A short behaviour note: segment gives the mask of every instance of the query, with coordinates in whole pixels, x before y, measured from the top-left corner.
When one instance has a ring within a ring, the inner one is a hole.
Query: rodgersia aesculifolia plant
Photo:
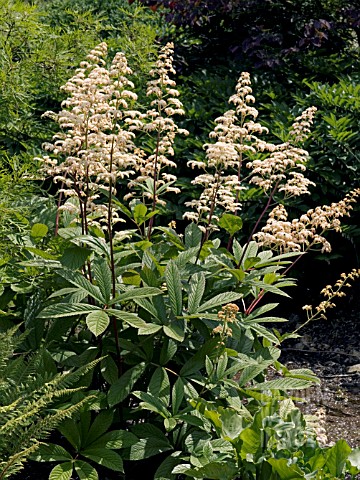
[[[87,416],[88,432],[76,446],[77,454],[119,472],[123,471],[122,459],[108,451],[126,449],[124,456],[131,460],[142,460],[161,452],[170,452],[155,474],[155,479],[172,478],[184,474],[189,478],[212,478],[220,480],[267,478],[267,472],[280,472],[285,468],[287,477],[304,478],[309,472],[309,451],[317,446],[314,432],[307,429],[305,420],[290,399],[285,399],[284,391],[309,387],[316,378],[310,370],[290,371],[279,362],[279,343],[286,337],[262,324],[286,319],[266,315],[278,304],[259,305],[267,292],[287,296],[283,289],[294,282],[285,278],[293,259],[320,243],[325,252],[330,249],[323,233],[329,229],[339,230],[341,217],[348,214],[359,191],[352,192],[337,204],[315,208],[298,220],[288,221],[285,204],[308,192],[313,185],[305,176],[308,152],[301,147],[308,136],[316,108],[308,108],[294,121],[285,143],[273,144],[261,139],[268,131],[258,123],[249,73],[242,73],[230,102],[235,107],[219,117],[206,145],[204,161],[188,161],[189,166],[204,170],[192,183],[203,188],[199,198],[185,203],[189,210],[184,217],[191,221],[180,235],[175,228],[161,225],[162,195],[179,192],[174,171],[175,136],[188,133],[176,125],[175,117],[184,113],[173,76],[172,43],[162,48],[145,89],[150,105],[143,110],[138,106],[125,56],[117,52],[112,62],[108,62],[106,44],[102,43],[93,50],[64,88],[68,95],[59,114],[50,113],[62,129],[46,147],[49,154],[43,158],[43,170],[59,184],[58,233],[66,240],[64,256],[47,263],[66,287],[51,295],[37,318],[50,323],[70,321],[65,337],[67,356],[73,348],[74,366],[84,358],[103,357],[95,386],[100,384],[106,406],[101,418],[116,418],[117,430],[103,431],[98,440]],[[245,245],[241,246],[235,235],[241,227],[241,197],[243,190],[255,187],[264,193],[264,207]],[[136,223],[138,231],[119,231],[122,214]],[[209,236],[222,228],[231,236],[226,249],[221,248],[221,240]],[[83,263],[63,261],[68,253],[66,241],[70,243],[70,250],[85,256]],[[282,434],[289,424],[297,431],[297,440]],[[60,213],[68,210],[73,220],[61,223]],[[276,377],[269,381],[265,375],[269,366],[273,367]],[[300,458],[298,463],[284,466],[285,458]],[[270,210],[269,220],[260,224]],[[61,468],[73,469],[71,462]],[[76,428],[82,429],[81,418]]]
[[[45,114],[58,122],[62,131],[54,136],[53,143],[47,143],[44,148],[53,154],[43,158],[45,172],[54,178],[54,182],[62,184],[58,191],[65,199],[72,198],[77,201],[60,201],[59,211],[66,210],[72,213],[79,212],[83,233],[88,233],[88,223],[100,226],[105,223],[107,229],[116,222],[122,220],[111,202],[112,195],[116,194],[117,179],[131,178],[127,186],[131,191],[124,196],[125,201],[138,196],[145,204],[150,201],[153,213],[157,205],[165,204],[160,197],[167,192],[179,193],[179,189],[173,186],[177,177],[166,170],[177,166],[169,157],[174,155],[173,144],[177,134],[188,134],[186,130],[178,128],[172,116],[184,114],[175,82],[168,76],[175,73],[172,63],[173,46],[169,43],[161,51],[158,59],[150,74],[154,78],[148,82],[146,95],[151,99],[150,107],[144,114],[132,108],[137,98],[132,81],[128,79],[132,72],[123,53],[117,53],[107,69],[107,45],[103,42],[91,51],[74,76],[61,88],[71,96],[62,102],[63,110],[58,114],[49,111]],[[148,154],[134,143],[137,132],[146,132],[154,137],[152,153]],[[108,190],[110,210],[107,204],[100,200],[101,189]]]

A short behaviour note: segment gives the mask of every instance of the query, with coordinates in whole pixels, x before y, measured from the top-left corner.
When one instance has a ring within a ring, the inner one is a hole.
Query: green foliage
[[[0,334],[0,363],[1,367],[0,390],[0,410],[1,414],[0,429],[0,479],[8,478],[23,468],[23,464],[40,447],[40,441],[46,439],[55,428],[66,419],[68,419],[85,407],[94,396],[85,396],[82,400],[66,406],[62,403],[61,408],[55,406],[59,399],[70,396],[79,389],[70,389],[69,387],[77,382],[81,376],[92,370],[97,361],[91,362],[71,373],[56,374],[56,365],[46,349],[42,349],[31,356],[20,354],[15,355],[15,350],[24,339],[24,335],[17,335],[18,328],[14,327],[10,330]]]
[[[69,478],[73,475],[77,475],[80,480],[87,479],[94,480],[99,478],[97,470],[87,461],[90,460],[96,464],[107,468],[116,472],[123,472],[123,462],[121,456],[114,450],[118,449],[130,447],[135,444],[138,440],[136,436],[124,430],[107,430],[111,425],[113,420],[114,412],[109,410],[104,410],[97,414],[95,419],[91,424],[91,412],[87,412],[81,413],[77,422],[70,420],[65,420],[61,425],[59,430],[70,446],[69,451],[59,445],[49,443],[41,445],[33,456],[34,460],[42,462],[63,462],[54,466],[49,476],[49,480],[55,480],[59,478],[64,478],[65,474]]]

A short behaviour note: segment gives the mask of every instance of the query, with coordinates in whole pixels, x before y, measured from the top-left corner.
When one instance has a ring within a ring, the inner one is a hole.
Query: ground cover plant
[[[355,188],[340,201],[310,209],[298,218],[289,218],[291,205],[315,186],[306,176],[308,152],[303,148],[317,110],[311,106],[296,118],[283,141],[275,143],[266,140],[267,129],[259,123],[249,73],[243,72],[229,101],[232,108],[216,119],[202,158],[188,159],[189,167],[200,171],[193,181],[201,193],[186,201],[186,228],[179,230],[173,219],[168,226],[166,197],[182,194],[176,176],[175,138],[189,134],[177,125],[177,116],[185,114],[175,83],[171,43],[161,49],[146,85],[147,106],[138,105],[130,68],[123,52],[109,59],[107,43],[102,42],[89,53],[62,89],[67,96],[59,113],[46,113],[57,125],[58,133],[45,145],[46,155],[37,158],[43,176],[53,180],[57,195],[34,205],[24,221],[13,204],[7,214],[18,220],[13,225],[21,235],[3,233],[9,244],[2,257],[1,325],[8,338],[13,334],[9,327],[23,322],[27,337],[18,339],[17,352],[35,352],[35,365],[40,351],[45,372],[52,378],[83,373],[76,385],[81,391],[63,391],[64,401],[51,397],[39,405],[42,415],[73,416],[61,422],[48,441],[42,440],[42,434],[24,426],[32,446],[31,459],[52,464],[50,480],[111,478],[111,474],[136,479],[145,467],[154,479],[196,478],[225,480],[238,479],[342,478],[359,473],[358,450],[352,451],[343,439],[332,446],[321,446],[316,437],[316,425],[295,406],[293,393],[319,381],[310,369],[290,370],[279,362],[282,342],[298,333],[280,333],[273,325],[287,320],[272,313],[278,304],[274,298],[286,298],[296,281],[287,274],[309,250],[331,251],[327,230],[340,231],[342,218],[348,215],[360,192]],[[242,245],[236,237],[243,227],[241,196],[255,190],[264,207]],[[308,314],[307,322],[323,316],[345,284],[359,276],[356,269],[337,284],[324,290],[325,300]],[[2,479],[10,473],[3,467]]]

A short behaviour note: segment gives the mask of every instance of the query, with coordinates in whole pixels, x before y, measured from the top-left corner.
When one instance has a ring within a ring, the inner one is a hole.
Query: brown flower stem
[[[237,173],[237,177],[239,185],[240,185],[241,177],[241,171],[243,159],[243,155],[242,151],[240,151],[240,155]],[[232,247],[234,236],[235,235],[230,235],[227,246],[227,251],[231,252],[230,251]],[[240,194],[239,190],[237,190],[236,193],[235,201],[236,205],[239,202]],[[235,216],[238,216],[239,212],[240,211],[237,207],[234,213]],[[242,113],[241,128],[243,125],[245,116]],[[243,135],[240,135],[240,144],[243,144]]]
[[[57,236],[58,234],[60,219],[60,207],[62,202],[63,192],[61,191],[58,198],[57,204],[57,208],[55,222],[55,227],[54,236]],[[64,186],[64,182],[62,182],[61,185],[61,190],[62,190]]]
[[[264,296],[266,292],[263,290],[261,290],[258,295],[256,299],[253,300],[249,306],[245,311],[245,315],[249,315],[254,309],[258,304]]]
[[[216,198],[220,185],[219,178],[219,174],[217,174],[217,182],[214,189],[212,198],[211,203],[207,226],[205,231],[203,235],[199,250],[196,258],[195,263],[196,264],[199,259],[201,252],[202,248],[209,237],[210,231],[209,229],[213,214],[215,209],[216,203]]]
[[[112,173],[113,163],[114,141],[114,137],[113,135],[110,153],[110,171],[109,186],[108,207],[107,216],[108,236],[109,240],[110,260],[110,265],[112,284],[112,299],[114,299],[116,295],[116,277],[114,255],[113,237],[112,230],[112,196],[113,184]],[[120,350],[118,328],[116,319],[113,315],[111,318],[114,333],[116,350],[117,363],[119,375],[119,377],[122,373],[122,369],[121,354]]]
[[[158,164],[159,148],[160,142],[161,128],[159,127],[157,134],[156,146],[154,163],[153,192],[152,212],[154,212],[156,208],[156,201],[157,185],[158,177],[157,170]],[[152,216],[149,221],[148,230],[148,239],[150,242],[151,234],[154,222],[154,217],[156,216]]]

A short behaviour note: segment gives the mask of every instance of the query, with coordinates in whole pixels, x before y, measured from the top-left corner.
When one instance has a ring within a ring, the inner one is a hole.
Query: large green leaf
[[[190,283],[188,297],[188,313],[191,314],[196,313],[202,299],[205,289],[205,276],[202,272],[194,274],[191,278]]]
[[[185,240],[184,238],[186,248],[198,247],[200,248],[202,237],[202,233],[200,229],[195,223],[191,223],[186,227],[185,232]]]
[[[66,462],[56,465],[51,471],[49,476],[49,480],[70,480],[72,475],[73,470],[73,466],[72,462]]]
[[[134,433],[140,437],[143,437],[135,444],[130,447],[129,456],[130,460],[139,460],[151,457],[172,449],[172,447],[167,438],[160,429],[150,424],[140,424],[133,428]]]
[[[90,255],[92,253],[90,249],[78,246],[73,246],[66,249],[65,250],[60,260],[62,266],[67,268],[71,270],[76,270],[82,267],[85,263],[87,259]]]
[[[76,234],[71,237],[71,242],[80,246],[84,244],[88,246],[91,250],[100,255],[105,255],[108,259],[110,256],[110,252],[109,247],[104,238],[94,237],[90,235],[76,235]],[[66,231],[72,229],[59,229],[59,235],[63,236]]]
[[[133,214],[134,220],[138,226],[142,225],[146,219],[147,208],[144,204],[140,203],[136,205],[133,210]]]
[[[77,459],[74,463],[74,467],[77,474],[79,476],[80,480],[98,480],[98,474],[94,467],[93,467],[88,463],[84,461],[78,460]]]
[[[109,432],[108,432],[103,435],[91,444],[91,448],[104,447],[110,449],[116,449],[127,448],[135,444],[139,440],[133,433],[123,430],[114,430]]]
[[[182,311],[182,288],[179,269],[173,261],[170,261],[167,268],[165,272],[165,277],[167,285],[168,292],[170,304],[170,307],[174,315],[177,316],[181,315]]]
[[[335,477],[339,477],[342,475],[345,464],[348,457],[351,452],[351,448],[344,439],[335,442],[337,443],[327,451],[325,456],[326,458],[326,466],[331,474]]]
[[[166,408],[166,405],[163,400],[152,395],[146,392],[139,391],[135,391],[131,393],[142,401],[139,406],[140,408],[156,412],[165,418],[170,417],[170,414]]]
[[[280,390],[288,390],[305,389],[311,386],[313,382],[295,378],[282,378],[280,379],[272,380],[265,382],[257,384],[251,387],[252,389],[261,390],[269,390],[273,389]]]
[[[58,427],[59,431],[74,448],[76,450],[80,449],[81,443],[81,437],[80,432],[78,426],[77,422],[76,424],[72,419],[67,419],[61,423],[60,427]]]
[[[256,332],[257,335],[265,338],[274,344],[279,344],[279,341],[277,337],[270,331],[265,327],[261,325],[257,324],[253,324],[249,327],[252,331]]]
[[[86,457],[93,461],[114,471],[121,472],[123,473],[123,462],[122,458],[119,454],[112,450],[105,448],[98,447],[96,448],[88,448],[80,452]]]
[[[179,342],[183,341],[185,337],[185,329],[186,327],[184,319],[179,319],[175,321],[168,325],[165,325],[162,327],[166,336],[170,337]]]
[[[145,298],[135,298],[134,300],[138,305],[149,313],[156,319],[161,323],[161,321],[159,318],[157,309],[151,301],[152,300],[148,300]]]
[[[115,362],[111,356],[107,356],[102,360],[100,365],[101,369],[101,373],[104,379],[111,385],[117,381],[118,377],[118,370],[117,366]]]
[[[225,304],[233,302],[241,298],[242,298],[243,294],[242,293],[230,292],[225,292],[227,293],[222,293],[215,296],[209,300],[204,303],[198,308],[196,313],[200,313],[215,308],[215,307],[225,305]]]
[[[295,464],[288,465],[288,460],[284,458],[280,459],[271,458],[267,461],[272,467],[272,469],[276,472],[279,477],[279,480],[289,480],[302,479],[306,478],[299,468]]]
[[[100,335],[105,331],[108,326],[110,322],[110,320],[106,312],[102,310],[98,310],[100,311],[95,311],[88,314],[86,318],[86,322],[87,326],[92,333],[96,336]]]
[[[109,303],[113,304],[124,301],[133,300],[140,298],[145,298],[156,295],[163,294],[163,291],[157,288],[153,287],[142,287],[140,288],[133,288],[123,293],[117,295],[114,300],[113,300]]]
[[[236,411],[228,409],[222,409],[221,412],[220,418],[222,426],[222,434],[223,438],[232,440],[238,437],[245,426],[245,421],[243,416],[239,415]]]
[[[148,387],[148,392],[152,395],[162,400],[167,407],[170,401],[170,383],[168,375],[166,369],[158,366],[154,372],[150,380]]]
[[[94,421],[91,425],[88,431],[86,441],[86,445],[91,444],[108,430],[112,424],[114,416],[114,412],[111,410],[101,410],[96,416]]]
[[[41,444],[36,451],[32,456],[32,460],[40,462],[58,461],[62,461],[71,460],[72,458],[71,454],[59,445],[50,443],[48,444]]]
[[[195,260],[197,256],[198,252],[198,247],[192,247],[194,248],[189,248],[189,249],[180,253],[176,259],[174,259],[174,262],[179,269],[186,267],[189,263],[193,263]]]
[[[178,347],[177,343],[173,340],[169,338],[164,338],[164,339],[160,354],[160,364],[162,365],[166,365],[174,356],[177,351]]]
[[[142,362],[126,371],[114,384],[110,387],[108,395],[108,402],[110,407],[111,407],[123,401],[130,393],[133,387],[136,382],[141,376],[146,368],[146,363]]]
[[[30,233],[31,237],[32,237],[36,240],[41,239],[46,236],[48,232],[48,228],[45,224],[39,223],[35,223],[32,227]]]
[[[58,273],[65,279],[70,283],[85,291],[87,294],[102,304],[106,304],[105,298],[102,296],[99,288],[91,283],[91,282],[82,275],[80,273],[68,270],[59,270]]]
[[[108,304],[111,298],[112,292],[112,275],[108,264],[106,260],[102,258],[98,258],[93,262],[92,266],[95,277],[95,280],[100,290],[102,296],[105,300],[105,303]]]
[[[180,460],[179,456],[180,457],[182,453],[181,451],[176,451],[178,452],[174,452],[163,461],[159,466],[156,471],[154,476],[154,480],[176,480],[176,475],[171,473],[174,467],[179,464]]]
[[[184,398],[185,392],[184,383],[180,376],[178,377],[173,386],[172,391],[172,412],[175,416],[178,412]]]
[[[101,308],[92,305],[81,303],[78,304],[74,303],[69,304],[61,303],[56,303],[58,304],[51,305],[47,307],[38,314],[37,318],[55,318],[73,316],[88,313],[101,311]]]
[[[244,368],[244,369],[241,374],[239,381],[239,385],[242,386],[246,385],[247,383],[261,373],[265,371],[267,367],[273,363],[272,359],[270,361],[259,364],[254,365],[250,365]]]
[[[239,231],[240,231],[243,225],[243,222],[241,218],[233,214],[224,213],[221,217],[217,225],[224,229],[232,236]]]

